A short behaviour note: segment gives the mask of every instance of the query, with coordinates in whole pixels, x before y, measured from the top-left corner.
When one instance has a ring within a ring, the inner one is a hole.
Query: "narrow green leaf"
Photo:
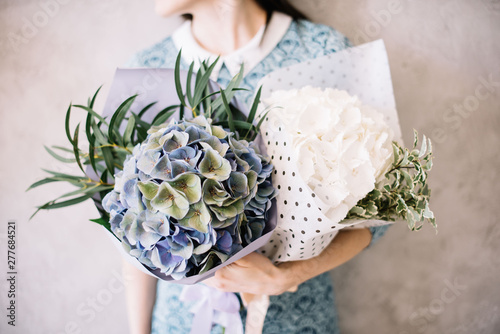
[[[191,88],[191,84],[193,73],[194,62],[192,62],[188,70],[186,86],[186,95],[189,103],[193,110],[195,109],[193,96],[192,93]]]
[[[92,114],[88,113],[87,115],[86,122],[86,134],[89,145],[88,155],[90,164],[95,173],[98,174],[97,171],[95,159],[95,137],[92,133],[92,123],[94,122]],[[96,96],[95,94],[90,104],[90,108],[91,108],[94,102]],[[96,95],[99,92],[100,88],[96,91]]]
[[[105,170],[104,170],[101,176],[101,181],[104,183],[109,183],[107,182],[108,180],[109,171],[107,169]],[[103,195],[102,199],[104,197]]]
[[[213,110],[211,106],[210,101],[208,98],[204,98],[208,95],[210,95],[210,90],[208,85],[206,85],[204,93],[205,97],[202,97],[200,105],[201,104],[203,107],[204,116],[207,118],[211,118],[212,110]]]
[[[38,208],[30,217],[29,220],[31,220],[41,209],[42,208]]]
[[[33,213],[29,219],[30,220],[41,210],[47,210],[61,208],[77,204],[82,202],[92,197],[85,195],[80,197],[73,199],[61,202],[50,201],[41,206],[39,206],[37,210]]]
[[[92,197],[88,195],[83,195],[83,196],[68,200],[61,202],[52,202],[47,203],[40,207],[39,208],[43,210],[45,210],[61,208],[77,204],[82,202]]]
[[[93,140],[91,143],[92,135],[92,130],[91,132],[92,127],[92,123],[93,119],[91,114],[89,113],[88,112],[86,119],[86,123],[85,130],[88,142],[89,141],[93,146],[94,142]]]
[[[49,177],[38,181],[32,184],[26,191],[28,191],[44,184],[55,182],[67,182],[73,185],[73,186],[82,187],[85,185],[88,180],[88,178],[83,178],[77,179],[62,177],[57,177],[53,176],[55,177]]]
[[[146,139],[148,134],[147,133],[148,128],[142,126],[138,124],[137,128],[136,126],[137,136],[137,142],[142,142]],[[138,122],[137,118],[136,120],[136,124]]]
[[[260,86],[253,101],[252,106],[247,119],[247,122],[253,124],[260,100],[262,86]],[[244,137],[244,139],[247,139],[249,136],[251,131],[249,130],[248,130]],[[259,122],[259,124],[263,124],[260,122]],[[257,132],[259,131],[257,130],[256,130]],[[261,120],[262,122],[262,117]],[[256,134],[254,137],[255,138]],[[259,126],[260,129],[260,125]]]
[[[164,122],[169,118],[175,113],[176,109],[180,107],[179,105],[171,105],[173,106],[169,106],[162,110],[157,114],[153,120],[152,125],[158,125]]]
[[[231,129],[231,132],[235,133],[235,127],[233,119],[233,115],[232,112],[230,108],[224,92],[223,90],[220,91],[225,110],[227,114],[228,120],[227,119],[230,131]]]
[[[89,220],[100,225],[107,229],[108,231],[112,233],[109,221],[106,220],[102,218],[99,218],[95,219],[91,219]]]
[[[78,189],[64,194],[55,199],[54,201],[56,201],[61,198],[70,197],[84,193],[87,188],[83,187]]]
[[[177,94],[180,102],[183,106],[186,106],[180,78],[180,70],[181,54],[182,50],[180,50],[178,54],[175,62],[174,73],[174,79],[176,91]]]
[[[201,96],[204,91],[205,88],[208,84],[210,76],[212,72],[220,58],[220,56],[218,56],[212,64],[208,67],[206,71],[200,78],[195,91],[193,99],[195,105],[198,106],[201,100]]]
[[[216,91],[208,94],[202,97],[200,102],[202,102],[209,99],[211,97],[215,95],[220,94],[220,91]],[[233,91],[248,91],[248,89],[242,88],[234,88]],[[222,100],[220,96],[216,98],[222,102],[219,105],[218,103],[218,107],[222,106],[223,108],[222,101]]]
[[[91,114],[102,122],[106,125],[108,125],[108,124],[104,118],[92,109],[86,106],[82,105],[74,105],[73,107],[79,108],[84,110]]]
[[[92,109],[93,107],[97,96],[102,87],[102,84],[97,90],[94,95],[89,104],[89,108]]]
[[[76,160],[72,158],[65,158],[59,155],[52,150],[46,146],[44,145],[45,150],[53,157],[58,160],[65,163],[72,163],[76,162]]]
[[[91,137],[89,141],[89,156],[88,154],[90,164],[92,168],[97,175],[99,175],[97,168],[95,156],[95,148],[93,142],[95,142],[95,136],[93,135],[91,135]]]
[[[226,98],[227,101],[231,101],[235,93],[243,78],[244,65],[240,66],[240,70],[231,80],[224,91]],[[220,106],[221,106],[223,102],[221,96],[219,96],[212,104],[212,109],[216,109]]]
[[[65,152],[72,153],[73,153],[73,149],[71,147],[71,149],[64,147],[54,145],[50,146],[55,149],[57,149]]]
[[[101,178],[102,182],[104,183],[108,183],[108,177],[109,173],[108,170],[106,170],[102,173]],[[106,191],[101,191],[99,194],[99,198],[98,202],[99,200],[102,204],[102,201],[101,200],[106,196],[108,192]],[[107,211],[105,214],[108,215]]]
[[[142,117],[145,113],[148,110],[158,102],[153,102],[149,104],[142,109],[137,115],[139,118],[143,118]]]
[[[128,122],[126,128],[124,132],[123,137],[124,146],[126,146],[133,141],[132,137],[135,127],[135,116],[133,115],[131,115],[128,120]]]
[[[26,190],[27,191],[28,191],[39,186],[49,183],[56,182],[58,182],[65,181],[57,178],[49,177],[51,178],[46,178],[38,181],[30,185]]]
[[[260,99],[261,94],[262,86],[260,86],[257,92],[251,108],[249,114],[247,121],[252,124],[255,117]]]
[[[179,108],[179,119],[183,119],[184,117],[184,110],[185,106],[181,104]]]
[[[160,117],[155,120],[152,124],[154,126],[159,125],[166,122],[176,111],[177,110],[173,110],[169,112],[164,114]]]
[[[70,143],[73,145],[73,141],[71,136],[70,127],[70,116],[71,112],[72,104],[70,104],[66,113],[65,120],[65,127],[66,135]]]
[[[80,158],[79,150],[78,146],[78,142],[79,130],[80,124],[78,124],[75,130],[73,138],[73,150],[77,164],[84,174],[85,174],[85,172],[81,163]]]
[[[135,116],[135,120],[136,126],[140,126],[144,128],[149,129],[151,125],[151,124],[140,119],[136,114],[132,112],[131,114]]]
[[[56,172],[42,168],[42,170],[48,173],[57,177],[61,177],[71,179],[78,180],[85,179],[88,177],[86,176],[79,176],[62,173]]]
[[[91,124],[94,136],[98,143],[102,145],[106,145],[110,143],[109,142],[100,129],[100,125],[103,123],[96,124],[95,122],[92,122]]]
[[[194,95],[196,95],[197,90],[202,88],[200,85],[200,81],[202,76],[205,71],[205,70],[202,65],[197,72],[196,74],[194,88],[195,90],[193,94],[193,98],[194,100]]]
[[[112,153],[112,149],[109,147],[102,147],[102,152],[105,163],[108,171],[109,171],[109,175],[114,175],[115,168],[113,155]]]
[[[225,113],[225,109],[223,103],[222,103],[216,108],[215,109],[212,105],[212,110],[215,110],[214,114],[213,119],[220,119]],[[232,90],[234,91],[238,91],[243,90],[247,91],[247,89],[243,88],[236,88]],[[220,96],[216,99],[220,99],[221,102],[222,100],[222,98]],[[214,93],[219,95],[219,91],[218,91]],[[229,99],[226,100],[230,101]]]
[[[119,135],[119,127],[127,112],[129,110],[137,95],[133,95],[125,100],[117,109],[113,114],[110,121],[108,131],[108,137],[110,143],[115,143],[115,135]]]
[[[110,185],[102,185],[96,184],[92,186],[85,188],[81,188],[71,192],[61,195],[58,199],[66,197],[69,197],[81,194],[88,194],[86,195],[92,196],[93,194],[101,192],[101,191],[110,190],[114,188],[114,186]]]

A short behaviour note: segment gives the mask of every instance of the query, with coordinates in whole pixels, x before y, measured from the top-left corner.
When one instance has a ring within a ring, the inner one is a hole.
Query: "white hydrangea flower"
[[[326,206],[326,216],[333,221],[341,221],[352,207],[369,192],[375,188],[375,183],[384,176],[392,162],[392,148],[393,132],[383,119],[383,115],[373,108],[364,104],[356,97],[345,91],[328,88],[324,89],[307,86],[300,89],[275,91],[264,103],[273,107],[268,115],[270,127],[275,129],[279,128],[287,132],[292,140],[292,147],[300,176]]]

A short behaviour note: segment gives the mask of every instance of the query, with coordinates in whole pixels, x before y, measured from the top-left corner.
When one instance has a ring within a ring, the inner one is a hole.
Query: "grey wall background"
[[[411,234],[404,225],[394,226],[380,242],[347,264],[333,271],[343,333],[500,333],[500,228],[497,216],[500,187],[498,182],[500,131],[500,2],[496,0],[402,0],[398,1],[378,0],[324,1],[297,2],[316,21],[334,26],[358,44],[383,37],[388,49],[397,103],[405,141],[411,143],[413,127],[434,140],[435,164],[430,181],[434,192],[432,206],[438,218],[439,235],[430,228]],[[178,19],[162,19],[155,16],[152,1],[77,0],[2,0],[0,4],[0,125],[0,183],[1,269],[6,273],[6,224],[11,218],[17,222],[17,261],[18,279],[16,328],[6,325],[6,280],[2,273],[0,332],[5,333],[122,333],[127,330],[120,256],[97,226],[87,221],[97,215],[91,203],[40,214],[29,222],[33,207],[69,188],[55,185],[24,193],[29,184],[43,176],[40,166],[67,172],[73,171],[53,162],[41,145],[64,143],[63,122],[66,107],[70,101],[81,103],[101,84],[106,84],[97,107],[102,107],[115,67],[124,63],[133,52],[168,35],[179,23]]]

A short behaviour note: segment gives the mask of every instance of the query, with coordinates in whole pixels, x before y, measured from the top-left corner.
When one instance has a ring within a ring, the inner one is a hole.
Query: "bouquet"
[[[51,176],[33,184],[30,189],[52,182],[66,181],[79,188],[41,206],[36,211],[65,207],[93,198],[102,217],[91,220],[102,225],[116,238],[127,255],[136,259],[135,264],[158,278],[186,284],[192,284],[209,277],[219,268],[259,248],[267,240],[261,237],[274,229],[273,221],[268,219],[276,191],[270,179],[273,168],[254,140],[258,134],[260,124],[253,124],[259,100],[256,98],[252,108],[246,115],[231,102],[242,78],[242,72],[235,76],[227,88],[214,91],[209,77],[217,61],[211,64],[204,63],[198,74],[193,74],[193,63],[187,72],[180,71],[180,53],[172,76],[178,104],[169,105],[154,114],[151,123],[145,120],[147,111],[155,105],[151,100],[144,108],[134,111],[136,95],[129,97],[108,117],[99,115],[93,108],[97,93],[84,105],[70,106],[67,112],[65,126],[71,149],[58,147],[46,148],[49,153],[62,162],[78,164],[84,176],[69,175],[50,171]],[[69,123],[73,107],[87,112],[85,131],[88,142],[88,151],[81,150],[79,143],[79,124],[71,135]],[[62,156],[54,150],[71,151],[74,157],[70,158]],[[191,111],[191,117],[184,113],[186,109]]]
[[[371,220],[389,222],[401,219],[407,220],[410,230],[419,230],[426,219],[435,227],[435,219],[428,202],[430,193],[426,181],[428,172],[432,166],[431,141],[424,137],[421,148],[417,149],[418,135],[415,131],[414,148],[410,151],[393,140],[394,135],[381,113],[345,91],[329,88],[324,89],[307,86],[300,89],[274,91],[263,103],[275,107],[270,109],[262,126],[263,137],[276,167],[274,181],[278,189],[282,190],[278,196],[277,207],[280,214],[276,236],[301,240],[300,247],[280,242],[266,245],[262,250],[275,261],[283,261],[310,258],[320,253],[340,229]]]
[[[262,104],[270,113],[257,115],[263,123],[261,127],[262,138],[275,169],[272,182],[279,191],[276,201],[278,223],[270,241],[260,251],[275,262],[303,260],[316,256],[332,241],[340,230],[384,225],[399,221],[407,221],[410,230],[420,230],[426,221],[436,228],[436,221],[429,204],[430,190],[427,181],[427,173],[432,169],[432,149],[430,140],[424,136],[419,147],[418,133],[414,132],[413,148],[405,148],[402,138],[395,103],[387,54],[383,42],[379,40],[274,71],[260,80]]]

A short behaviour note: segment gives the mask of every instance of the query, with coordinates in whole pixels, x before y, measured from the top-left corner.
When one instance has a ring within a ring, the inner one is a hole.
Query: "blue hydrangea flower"
[[[117,174],[114,190],[107,194],[102,201],[104,209],[110,213],[111,230],[121,241],[126,251],[152,270],[158,269],[163,273],[177,279],[203,272],[217,265],[262,235],[271,201],[276,195],[276,191],[272,186],[270,179],[273,168],[268,158],[262,156],[255,144],[236,139],[235,135],[226,131],[221,126],[213,126],[210,120],[200,116],[188,121],[182,121],[151,128],[145,141],[134,148],[133,153],[126,158],[123,170]]]

